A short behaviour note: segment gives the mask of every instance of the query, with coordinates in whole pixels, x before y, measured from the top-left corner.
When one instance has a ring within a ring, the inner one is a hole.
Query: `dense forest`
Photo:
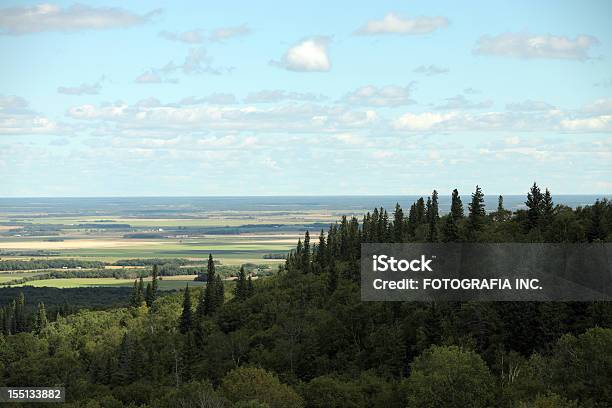
[[[608,302],[435,302],[361,302],[359,283],[360,244],[367,242],[611,242],[612,204],[606,199],[578,209],[555,205],[549,191],[533,185],[526,198],[526,210],[505,210],[501,196],[497,210],[486,214],[482,190],[477,186],[466,207],[455,189],[450,214],[439,214],[437,192],[412,204],[405,214],[399,203],[391,214],[379,207],[359,220],[343,218],[312,242],[308,231],[275,276],[254,281],[242,268],[232,294],[227,292],[211,257],[207,266],[207,285],[202,289],[186,288],[184,292],[160,296],[152,286],[137,282],[129,299],[130,306],[103,311],[83,311],[50,321],[39,306],[32,329],[0,336],[0,386],[66,386],[68,406],[105,407],[469,407],[569,408],[574,407],[611,407],[612,399],[612,305]]]

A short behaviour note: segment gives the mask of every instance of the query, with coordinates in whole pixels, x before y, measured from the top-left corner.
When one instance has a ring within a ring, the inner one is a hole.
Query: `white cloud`
[[[420,114],[408,113],[404,114],[394,121],[393,126],[395,129],[400,130],[423,131],[430,130],[456,117],[457,113],[437,113],[425,112]]]
[[[102,84],[102,80],[91,84],[85,83],[79,84],[81,85],[71,87],[67,86],[61,86],[57,88],[57,92],[62,94],[71,95],[94,95],[99,94]]]
[[[355,91],[351,92],[344,97],[344,101],[355,105],[385,107],[395,107],[404,105],[415,104],[414,100],[410,99],[410,91],[411,85],[403,87],[390,85],[391,86],[377,87],[372,85],[368,85],[359,88]]]
[[[556,59],[585,60],[589,58],[588,52],[593,45],[597,45],[599,42],[596,37],[585,35],[580,35],[573,39],[565,36],[545,35],[538,35],[527,33],[505,33],[495,36],[484,36],[480,38],[474,52],[483,55],[494,55],[527,59],[540,58]]]
[[[77,4],[63,9],[59,6],[51,4],[41,4],[33,6],[9,7],[0,10],[0,34],[17,35],[50,31],[69,32],[92,29],[98,29],[123,28],[145,23],[161,11],[155,10],[143,15],[136,14],[119,8],[99,7],[93,7]]]
[[[411,18],[402,17],[397,14],[390,12],[381,20],[372,20],[368,22],[362,27],[357,30],[355,34],[362,35],[393,34],[409,35],[426,34],[447,26],[449,22],[445,17],[427,17],[423,16]]]
[[[69,131],[64,126],[29,109],[29,104],[24,98],[16,96],[8,96],[0,95],[0,134],[7,135],[49,134],[55,134],[62,130],[66,132]]]
[[[239,103],[235,95],[227,93],[214,93],[207,96],[201,97],[195,97],[193,96],[184,98],[176,105],[179,106],[193,105],[204,104],[229,105]]]
[[[566,119],[561,121],[561,125],[563,129],[570,131],[576,131],[587,132],[591,131],[600,132],[602,131],[607,132],[612,132],[612,115],[602,115],[594,117],[577,119]]]
[[[506,109],[512,111],[545,111],[555,109],[555,107],[543,101],[525,100],[526,101],[510,103],[506,104]]]
[[[162,78],[160,74],[151,70],[143,73],[134,79],[136,83],[146,84],[159,83],[165,82]]]
[[[462,110],[481,109],[490,108],[494,103],[490,100],[478,102],[474,102],[469,100],[462,95],[458,95],[446,99],[444,104],[436,106],[435,109],[442,110]]]
[[[203,38],[201,34],[201,30],[195,29],[180,33],[178,32],[160,31],[159,36],[168,40],[172,41],[181,42],[189,44],[198,44],[203,42]]]
[[[449,69],[446,67],[441,67],[434,65],[421,65],[413,70],[413,72],[426,75],[426,76],[430,76],[448,73]]]
[[[328,54],[328,46],[330,42],[329,37],[318,36],[306,39],[289,48],[280,61],[272,61],[273,65],[281,66],[287,70],[305,72],[325,72],[331,70],[331,63]]]
[[[209,37],[211,41],[221,41],[236,37],[240,37],[249,35],[252,31],[250,27],[245,24],[239,26],[235,26],[221,27],[216,29],[212,31]]]
[[[244,101],[246,103],[273,103],[283,101],[321,101],[327,99],[324,95],[311,93],[290,92],[283,90],[262,90],[248,94]]]

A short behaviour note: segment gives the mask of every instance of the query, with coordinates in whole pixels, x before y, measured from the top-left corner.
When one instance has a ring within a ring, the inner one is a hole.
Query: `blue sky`
[[[421,1],[335,2],[127,2],[45,3],[4,1],[0,7],[0,51],[3,55],[0,82],[0,196],[251,195],[424,194],[435,188],[445,195],[454,187],[468,193],[479,183],[487,194],[522,194],[534,180],[558,194],[612,194],[612,3],[606,1],[425,2]]]

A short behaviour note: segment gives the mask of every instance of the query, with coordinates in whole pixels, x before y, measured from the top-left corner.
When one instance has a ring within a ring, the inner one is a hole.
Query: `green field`
[[[61,288],[67,288],[90,287],[96,286],[109,287],[129,287],[133,286],[134,280],[130,279],[100,278],[71,278],[69,279],[51,279],[37,280],[14,286],[50,287]],[[160,280],[158,286],[160,290],[171,290],[184,289],[187,284],[191,287],[202,286],[206,284],[203,282],[188,280],[181,280],[173,279],[171,280]]]

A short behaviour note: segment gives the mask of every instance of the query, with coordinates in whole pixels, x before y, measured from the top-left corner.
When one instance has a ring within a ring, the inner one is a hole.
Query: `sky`
[[[555,194],[612,194],[612,1],[417,1],[203,2],[113,1],[44,3],[3,1],[0,9],[0,197],[75,196],[340,195],[423,195],[435,189],[447,195],[454,187],[467,194],[480,184],[486,194],[523,194],[535,180]]]

